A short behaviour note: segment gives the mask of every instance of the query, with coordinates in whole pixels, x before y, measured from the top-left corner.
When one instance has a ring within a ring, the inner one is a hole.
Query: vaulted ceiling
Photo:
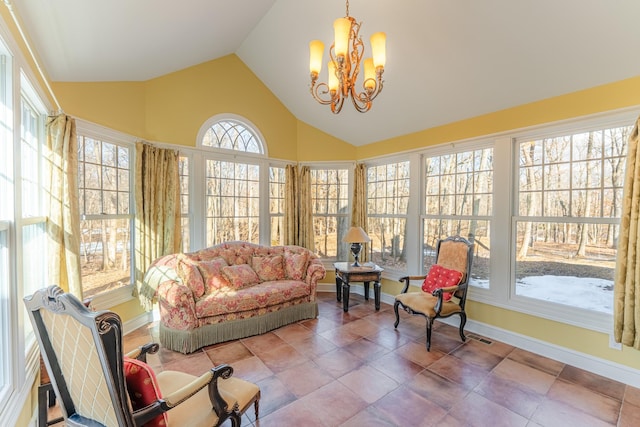
[[[333,38],[332,21],[346,14],[343,0],[118,0],[98,1],[76,0],[11,0],[51,81],[143,81],[232,53],[236,54],[298,119],[354,145],[362,145],[526,103],[640,75],[640,0],[350,0],[350,15],[362,22],[361,34],[370,53],[368,37],[377,30],[387,32],[387,60],[384,89],[368,113],[358,113],[348,104],[338,116],[312,99],[309,93],[308,42],[318,38],[328,46]],[[326,67],[320,78],[326,81]]]

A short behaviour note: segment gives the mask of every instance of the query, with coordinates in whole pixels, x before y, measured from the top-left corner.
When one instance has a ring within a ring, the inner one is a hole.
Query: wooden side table
[[[336,282],[336,293],[338,302],[343,302],[343,308],[344,312],[348,312],[349,302],[350,282],[363,282],[364,286],[364,296],[367,301],[369,298],[369,284],[373,281],[374,287],[375,309],[380,310],[380,298],[381,286],[380,281],[383,268],[371,263],[366,263],[358,267],[354,267],[351,263],[345,262],[334,262]]]

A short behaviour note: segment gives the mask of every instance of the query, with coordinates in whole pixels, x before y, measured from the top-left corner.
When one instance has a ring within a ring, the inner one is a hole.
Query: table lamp
[[[359,260],[359,255],[362,248],[362,243],[366,243],[371,241],[371,240],[362,227],[351,227],[348,232],[343,238],[342,241],[347,243],[351,243],[351,250],[355,260],[355,262],[351,265],[355,267],[360,267]]]

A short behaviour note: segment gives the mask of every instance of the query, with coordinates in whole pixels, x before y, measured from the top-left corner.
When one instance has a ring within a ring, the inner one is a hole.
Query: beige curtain
[[[366,166],[361,163],[360,164],[356,164],[354,172],[354,189],[352,207],[352,213],[351,226],[358,227],[362,227],[367,233],[367,225],[366,202],[367,198],[366,187]],[[369,243],[364,243],[360,256],[360,261],[364,262],[369,261]]]
[[[299,191],[299,198],[298,203],[299,209],[298,244],[314,252],[314,245],[315,247],[312,218],[311,193],[311,178],[310,169],[307,165],[300,168]]]
[[[78,193],[78,145],[75,120],[67,115],[49,116],[46,123],[46,149],[48,188],[49,201],[48,205],[47,228],[49,252],[49,279],[51,283],[57,284],[64,290],[73,294],[82,300],[82,291],[80,267],[80,227]]]
[[[137,142],[136,147],[135,181],[136,185],[135,197],[136,201],[135,230],[135,276],[137,288],[141,302],[146,309],[150,309],[154,295],[148,293],[153,292],[142,284],[142,279],[147,269],[154,260],[163,255],[179,252],[181,248],[180,217],[180,194],[178,169],[179,153],[174,150],[159,148],[143,142]]]
[[[299,214],[297,205],[298,193],[298,180],[297,165],[286,165],[285,169],[284,218],[284,245],[298,245],[298,232]]]
[[[628,149],[624,187],[624,191],[617,257],[616,271],[614,285],[614,333],[616,342],[629,346],[640,349],[640,335],[638,330],[640,323],[640,228],[638,223],[640,219],[640,151],[638,147],[640,117],[636,122],[628,144]]]

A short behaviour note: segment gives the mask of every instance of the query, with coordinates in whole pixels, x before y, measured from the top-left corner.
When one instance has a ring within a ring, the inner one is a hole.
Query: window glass
[[[334,261],[348,259],[348,244],[341,241],[342,237],[346,234],[349,228],[349,186],[347,169],[311,169],[310,173],[311,177],[312,216],[314,237],[314,251],[322,258]]]
[[[517,140],[519,157],[516,232],[515,293],[519,295],[585,309],[613,313],[613,282],[622,198],[622,191],[627,143],[632,127],[617,127],[540,139]]]
[[[182,248],[183,252],[189,252],[190,248],[189,216],[189,158],[185,156],[180,156],[179,161],[179,173],[180,195],[181,223],[181,228]]]
[[[269,169],[269,200],[270,230],[270,244],[275,246],[284,244],[284,225],[285,183],[285,167],[275,167],[271,166]]]
[[[263,154],[264,152],[262,144],[253,131],[242,123],[234,120],[222,120],[213,124],[206,132],[201,142],[203,146],[246,152],[251,153]]]
[[[246,154],[264,154],[265,150],[262,142],[255,131],[239,120],[225,118],[215,122],[203,132],[200,146],[219,149],[215,156],[207,155],[204,173],[205,221],[206,247],[228,241],[246,241],[260,244],[260,221],[261,203],[267,203],[271,180],[261,187],[261,167],[269,167],[257,158]],[[231,150],[237,152],[232,158],[221,150]],[[261,191],[265,192],[262,198]],[[265,241],[270,237],[265,236]]]
[[[131,235],[133,218],[130,205],[130,148],[115,143],[78,135],[79,199],[81,218],[81,260],[83,295],[86,297],[131,284]]]
[[[490,241],[490,220],[492,213],[493,195],[493,148],[485,148],[435,156],[425,157],[425,184],[423,230],[423,266],[426,271],[435,261],[435,250],[438,240],[454,235],[458,235],[466,238],[475,244],[472,274],[470,285],[489,288]]]
[[[227,241],[246,241],[259,244],[259,226],[260,214],[259,209],[260,195],[259,191],[260,175],[260,169],[259,165],[228,161],[212,160],[207,160],[205,174],[206,196],[206,225],[207,247]]]
[[[40,138],[42,131],[42,120],[40,114],[29,104],[28,100],[22,97],[21,102],[22,111],[20,156],[21,166],[21,182],[22,214],[23,218],[42,215],[41,209],[40,172],[41,149],[42,139]]]
[[[5,349],[10,348],[10,325],[13,323],[9,315],[11,311],[8,310],[9,292],[9,241],[8,236],[9,232],[8,228],[9,226],[8,222],[0,221],[0,329],[0,345]],[[9,351],[0,351],[0,393],[1,401],[6,401],[5,396],[9,393],[10,387],[9,369],[10,365]]]
[[[406,271],[407,267],[406,252],[409,248],[405,248],[410,184],[410,161],[406,161],[367,167],[367,190],[368,234],[371,239],[371,260],[386,269],[400,271]]]

